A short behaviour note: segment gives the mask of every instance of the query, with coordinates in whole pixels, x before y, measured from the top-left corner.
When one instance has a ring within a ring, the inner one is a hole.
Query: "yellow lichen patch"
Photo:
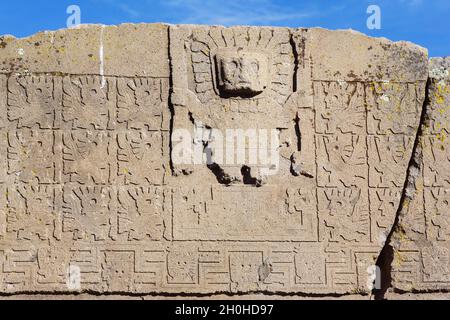
[[[436,103],[440,105],[445,103],[445,100],[443,96],[441,95],[436,94]]]
[[[450,86],[447,86],[445,82],[440,82],[439,84],[438,82],[437,89],[437,93],[441,94],[439,95],[444,95],[450,93]]]
[[[446,135],[444,131],[439,132],[436,136],[436,138],[442,142],[445,142],[446,138]]]
[[[445,103],[445,95],[449,94],[450,92],[450,86],[448,86],[444,83],[440,83],[437,85],[437,89],[435,93],[435,99],[437,104],[441,105]]]
[[[393,263],[395,267],[400,267],[402,263],[406,260],[399,251],[395,251],[394,254],[394,258]]]

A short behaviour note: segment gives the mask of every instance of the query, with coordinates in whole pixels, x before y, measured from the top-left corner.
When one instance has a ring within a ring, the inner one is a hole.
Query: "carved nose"
[[[250,65],[241,59],[239,65],[238,72],[237,77],[238,75],[238,82],[241,83],[250,83],[251,75]]]
[[[243,65],[241,68],[241,70],[238,75],[238,79],[240,83],[249,83],[250,81],[250,68],[247,66]]]

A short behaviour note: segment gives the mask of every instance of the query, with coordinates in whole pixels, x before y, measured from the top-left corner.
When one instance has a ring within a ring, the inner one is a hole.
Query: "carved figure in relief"
[[[55,249],[50,247],[48,248],[40,248],[37,254],[38,268],[37,274],[41,277],[37,278],[40,283],[65,283],[70,259],[68,251],[59,250],[53,250]]]
[[[104,184],[109,182],[111,168],[110,161],[111,149],[113,144],[113,140],[109,133],[92,131],[72,131],[63,134],[63,173],[71,181],[85,184],[89,183]]]
[[[8,112],[8,119],[11,121],[18,121],[18,128],[26,127],[31,128],[37,124],[42,129],[52,128],[54,124],[56,104],[55,105],[54,81],[53,77],[41,76],[29,76],[19,77],[11,77],[9,81]]]
[[[109,205],[111,200],[111,195],[107,188],[99,187],[79,187],[73,189],[67,188],[64,190],[63,209],[64,213],[63,222],[63,232],[69,232],[73,234],[73,240],[82,239],[86,240],[91,239],[95,241],[106,240],[110,234],[111,224],[111,209]]]
[[[162,118],[162,109],[167,106],[162,105],[161,80],[157,79],[138,79],[118,79],[118,97],[117,120],[120,123],[127,123],[128,129],[141,129],[146,127],[150,130],[158,130],[161,128]]]
[[[170,249],[167,255],[167,279],[168,283],[177,284],[194,284],[198,283],[198,253],[191,248],[180,245],[171,249]]]
[[[186,45],[187,53],[186,58],[190,66],[187,71],[192,73],[192,82],[187,84],[188,90],[177,92],[177,87],[172,96],[173,100],[177,100],[177,95],[184,95],[183,101],[187,99],[188,114],[185,109],[175,107],[175,128],[185,128],[191,126],[194,132],[200,126],[219,132],[225,137],[227,129],[236,128],[243,131],[263,129],[270,133],[275,131],[281,139],[274,150],[292,154],[295,150],[295,124],[296,110],[287,105],[287,100],[295,94],[295,78],[296,61],[289,31],[265,29],[258,30],[250,28],[239,30],[217,28],[208,32],[204,30],[194,30]],[[267,184],[267,176],[278,173],[279,165],[258,160],[257,164],[253,163],[249,157],[231,163],[215,162],[209,165],[213,174],[220,172],[232,184],[248,184],[252,180],[257,185]],[[268,142],[265,146],[250,144],[240,147],[247,156],[247,151],[272,153]],[[195,143],[210,151],[212,144],[208,137],[200,137]],[[175,163],[175,172],[192,172],[192,168]],[[259,136],[256,144],[263,138]],[[231,154],[235,151],[225,150]]]
[[[360,241],[369,234],[370,224],[369,213],[362,208],[359,204],[362,199],[362,191],[357,188],[346,188],[342,189],[334,188],[328,188],[323,191],[325,196],[324,203],[322,202],[323,207],[319,208],[323,217],[326,238],[332,241],[338,241],[342,240],[351,241]]]
[[[91,76],[74,78],[66,77],[63,81],[63,108],[62,115],[65,122],[71,122],[74,128],[81,128],[86,129],[90,128],[99,129],[107,129],[109,119],[110,115],[109,112],[107,91],[110,85],[109,82],[103,83],[101,77]]]
[[[164,230],[164,223],[162,218],[163,206],[163,197],[162,190],[151,188],[140,187],[129,189],[119,189],[119,199],[118,234],[128,233],[128,240],[142,240],[146,239],[161,240]]]
[[[266,89],[268,81],[268,58],[263,54],[256,53],[237,50],[238,51],[228,51],[217,53],[215,58],[217,66],[218,87],[224,95],[235,96],[233,95],[253,96],[262,92]]]
[[[9,144],[8,149],[8,174],[17,176],[18,180],[25,183],[35,182],[40,183],[54,183],[56,178],[55,173],[54,153],[55,149],[53,144],[54,136],[52,132],[48,132],[29,130],[26,129],[22,131],[8,132],[8,139]]]
[[[58,236],[54,233],[57,219],[54,209],[54,192],[52,188],[48,186],[37,186],[23,185],[14,190],[9,190],[8,195],[10,205],[10,209],[7,215],[7,231],[16,233],[17,240],[47,240],[53,236]]]

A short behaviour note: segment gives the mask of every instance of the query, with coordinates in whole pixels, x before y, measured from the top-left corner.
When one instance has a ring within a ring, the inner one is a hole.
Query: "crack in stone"
[[[430,103],[429,94],[429,88],[432,80],[428,77],[425,88],[425,95],[421,113],[419,125],[415,139],[410,161],[408,166],[407,173],[403,189],[402,190],[402,194],[396,214],[395,219],[390,232],[387,237],[383,247],[377,259],[376,264],[380,269],[381,283],[381,288],[372,290],[376,300],[383,300],[388,289],[392,288],[391,266],[394,257],[393,248],[391,244],[391,241],[394,234],[401,229],[399,222],[400,218],[405,214],[404,210],[408,207],[409,202],[413,199],[416,188],[416,181],[420,173],[422,162],[422,150],[420,143],[424,128],[428,122],[427,107]]]
[[[413,199],[416,188],[416,180],[421,169],[422,161],[422,151],[420,143],[424,127],[427,120],[427,107],[429,103],[429,93],[430,78],[428,78],[425,91],[420,98],[424,98],[419,125],[416,133],[415,140],[408,166],[401,197],[393,224],[375,264],[381,268],[382,284],[381,289],[373,290],[376,299],[385,299],[388,288],[392,288],[394,293],[447,293],[447,290],[417,290],[405,291],[391,287],[391,266],[394,250],[392,243],[396,233],[401,231],[401,220],[409,202]],[[268,296],[300,297],[311,298],[315,297],[322,298],[350,297],[355,293],[323,293],[319,294],[293,291],[288,293],[275,290],[238,291],[234,292],[226,291],[216,291],[201,293],[172,293],[158,292],[136,293],[125,291],[100,292],[88,289],[74,292],[70,291],[21,291],[10,293],[0,292],[0,296],[35,295],[75,296],[85,294],[96,296],[102,296],[121,295],[125,297],[135,297],[142,298],[146,296],[163,297],[211,297],[222,294],[230,297],[237,296],[245,296],[253,294],[262,294]],[[175,114],[175,107],[179,107],[179,103],[171,99],[178,87],[174,86],[174,75],[173,71],[176,60],[171,53],[172,48],[171,35],[172,28],[168,27],[168,37],[169,63],[171,70],[169,74],[169,95],[168,106],[170,110],[169,117],[169,136],[170,138],[174,130]],[[299,51],[291,33],[290,40],[295,60],[295,71],[293,75],[293,91],[297,92],[297,86],[301,83],[297,78],[300,58],[305,57],[305,40],[303,37]],[[247,166],[242,166],[241,172],[235,176],[243,179],[243,183],[258,186],[259,180],[251,175],[251,168]],[[215,163],[208,162],[208,167],[217,177],[219,183],[228,184],[227,179],[231,177],[225,173],[224,169]],[[301,162],[291,156],[291,173],[296,176],[300,175],[310,178],[315,177],[302,169]],[[264,281],[272,271],[271,261],[266,260],[258,269],[259,281]],[[298,140],[298,151],[302,150],[302,135],[299,124],[303,119],[295,118],[295,130]],[[169,138],[170,167],[172,175],[176,175],[172,157],[172,139]],[[74,73],[43,73],[43,74],[59,76],[72,75]],[[102,60],[99,74],[102,78],[102,85],[105,77]],[[203,141],[203,149],[210,152],[207,142]],[[101,38],[100,56],[103,56],[103,38]],[[189,112],[190,120],[195,125],[193,114]],[[368,296],[362,292],[356,296],[363,297]],[[181,169],[183,174],[190,174],[185,169]],[[357,81],[345,81],[352,84]],[[126,78],[134,78],[130,76],[122,76]],[[11,72],[4,74],[10,76]],[[36,71],[30,74],[38,74]],[[208,158],[211,159],[211,153]]]

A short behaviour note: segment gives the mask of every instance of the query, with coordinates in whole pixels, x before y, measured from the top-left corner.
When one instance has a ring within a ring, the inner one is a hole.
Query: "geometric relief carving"
[[[156,286],[162,287],[163,281],[164,267],[166,263],[165,250],[154,248],[154,250],[145,250],[141,247],[136,247],[125,249],[120,249],[112,247],[100,253],[101,259],[101,290],[108,292],[118,292],[122,290],[126,290],[126,292],[138,292],[153,291]]]
[[[129,292],[133,292],[136,290],[135,286],[136,278],[135,280],[134,265],[135,261],[134,256],[134,251],[108,252],[105,252],[105,263],[102,264],[102,279],[104,282],[103,290],[115,292],[122,290]]]
[[[167,256],[167,283],[170,284],[183,285],[198,284],[198,252],[194,245],[184,245],[180,243],[179,245],[175,245],[169,249]]]
[[[414,142],[414,138],[412,137],[401,135],[390,135],[386,136],[368,136],[369,169],[369,183],[370,187],[403,188],[406,172],[405,170],[410,160],[411,152]],[[405,174],[401,174],[403,170]]]
[[[232,292],[249,291],[254,291],[260,289],[260,282],[263,275],[260,271],[261,266],[263,266],[263,252],[245,252],[230,252],[229,260],[230,266],[230,270],[231,288]]]
[[[58,228],[60,226],[59,219],[58,208],[54,207],[59,203],[58,199],[61,195],[59,189],[49,185],[32,186],[28,185],[20,185],[14,188],[8,188],[7,196],[8,198],[8,211],[6,221],[7,231],[13,239],[22,240],[48,240],[53,237],[60,239]]]
[[[379,134],[383,135],[398,134],[403,134],[413,136],[416,134],[423,103],[424,94],[424,90],[423,86],[415,84],[387,83],[373,83],[366,88],[366,92],[368,109],[367,122],[369,134]]]
[[[445,139],[446,134],[450,133],[450,86],[450,82],[447,78],[447,80],[434,81],[430,83],[429,90],[429,104],[427,105],[427,109],[428,121],[429,125],[427,128],[427,133],[436,135],[442,139]]]
[[[144,55],[135,56],[140,43],[125,43],[119,38],[102,61],[78,61],[81,56],[90,59],[89,54],[59,55],[54,69],[37,73],[33,67],[24,75],[10,73],[0,76],[0,292],[72,292],[137,294],[162,293],[169,294],[271,292],[326,294],[367,292],[368,266],[373,265],[391,229],[400,200],[420,114],[422,74],[411,76],[401,84],[374,84],[364,59],[356,58],[354,71],[348,70],[347,55],[359,50],[359,44],[339,42],[339,50],[329,48],[335,40],[324,36],[330,31],[263,27],[221,27],[165,26],[156,32],[163,38],[151,43]],[[450,178],[430,164],[424,173],[432,187],[426,187],[424,197],[427,212],[426,229],[420,236],[443,243],[449,238],[447,191]],[[171,155],[177,141],[169,141],[178,128],[190,133],[194,128],[205,135],[188,137],[189,146],[198,147],[200,156],[214,150],[215,164],[177,163]],[[428,259],[420,268],[426,270],[425,281],[440,281],[448,272],[431,259],[435,254],[444,255],[444,244],[439,249],[410,251],[411,260]],[[369,55],[391,49],[367,38],[375,50],[363,50]],[[388,66],[400,74],[411,71],[400,64]],[[432,146],[424,158],[438,156],[439,146]],[[235,133],[233,144],[219,141],[221,132],[225,141],[229,133]],[[257,151],[259,161],[253,164],[247,152]],[[140,59],[143,65],[133,71],[127,68]],[[149,66],[147,59],[154,59],[155,53],[162,58]],[[117,56],[131,55],[120,66]],[[39,49],[26,45],[27,56]],[[104,27],[105,39],[115,29]],[[377,75],[377,79],[392,80],[390,75]],[[56,73],[60,61],[65,70]],[[250,138],[251,133],[257,133],[257,142]],[[0,65],[5,51],[0,49]],[[247,159],[239,159],[243,150]],[[75,64],[80,70],[69,70]]]
[[[440,188],[425,188],[424,193],[427,231],[427,239],[435,241],[450,241],[450,189]]]
[[[102,269],[103,255],[101,251],[101,247],[93,246],[92,243],[85,243],[79,244],[75,243],[70,249],[70,264],[76,266],[80,269],[80,282],[81,288],[90,288],[87,286],[91,285],[94,289],[101,281],[101,273]]]
[[[56,250],[52,247],[46,247],[42,248],[39,248],[37,254],[38,272],[37,270],[38,280],[37,280],[39,284],[66,284],[67,275],[69,264],[69,258],[70,260],[69,252],[65,250]]]
[[[368,268],[374,265],[379,251],[379,245],[355,245],[351,247],[347,244],[337,244],[331,244],[325,248],[326,255],[327,285],[334,288],[340,288],[340,290],[348,290],[351,288],[356,288],[360,292],[370,292],[368,285],[369,277],[368,272]]]
[[[366,140],[364,136],[357,136],[349,134],[340,134],[336,135],[316,135],[318,174],[318,185],[325,187],[337,187],[344,186],[346,187],[367,185],[367,161]]]
[[[450,282],[450,251],[447,247],[437,244],[430,247],[426,247],[422,249],[423,272],[424,282],[435,282],[446,283]]]
[[[295,222],[297,224],[297,228],[301,231],[303,241],[317,241],[318,237],[317,230],[317,209],[316,188],[312,187],[305,187],[299,188],[287,188],[285,200],[285,209],[284,213],[298,217]]]
[[[448,73],[450,60],[446,58],[432,58],[429,62],[429,76],[427,86],[427,98],[424,106],[425,120],[421,127],[415,160],[412,172],[414,179],[408,180],[407,196],[412,197],[411,202],[406,202],[404,207],[399,208],[402,215],[398,227],[393,234],[394,261],[392,263],[392,271],[393,287],[405,291],[417,291],[448,292],[450,285],[450,176],[450,146],[447,135],[449,131],[449,107],[450,95]]]
[[[42,76],[14,76],[9,78],[8,85],[9,90],[8,101],[8,120],[17,124],[17,128],[32,128],[49,129],[58,127],[60,118],[57,116],[60,111],[62,89],[60,77]]]
[[[369,189],[371,222],[371,229],[372,241],[376,243],[384,244],[385,241],[391,230],[391,227],[394,222],[401,196],[402,191],[399,187],[398,189],[392,188],[373,188]]]
[[[316,133],[339,133],[343,134],[348,133],[358,135],[366,133],[366,112],[364,98],[364,85],[360,83],[318,82],[314,82],[314,103],[316,110]]]
[[[424,136],[422,140],[423,142],[423,158],[424,184],[425,186],[434,187],[450,187],[450,173],[448,169],[450,166],[450,149],[447,142],[435,136]]]
[[[233,292],[256,290],[297,290],[314,291],[367,290],[368,266],[373,265],[391,229],[400,199],[419,121],[423,83],[399,85],[398,102],[394,86],[383,89],[386,94],[392,95],[391,104],[383,104],[386,97],[370,93],[371,78],[352,81],[335,79],[358,78],[351,73],[327,75],[328,70],[317,76],[318,70],[330,63],[320,59],[322,53],[309,54],[308,50],[320,50],[320,41],[308,48],[308,34],[286,33],[265,28],[179,27],[173,29],[170,36],[173,41],[172,59],[177,62],[173,70],[174,89],[172,97],[175,129],[186,129],[185,124],[215,129],[238,128],[282,128],[282,161],[277,172],[257,188],[247,179],[240,177],[242,165],[217,164],[213,169],[198,164],[193,172],[186,170],[182,187],[173,189],[173,236],[176,241],[187,241],[205,244],[205,251],[211,252],[207,271],[200,272],[200,289],[205,287],[202,276],[208,276],[206,284],[219,283]],[[267,252],[266,245],[285,241],[300,244],[294,250],[285,245],[275,254]],[[392,116],[385,113],[398,103],[401,115]],[[301,245],[314,242],[324,244],[315,250]],[[201,178],[214,172],[217,183]],[[232,243],[233,250],[224,249],[223,240]],[[260,44],[270,42],[271,53]],[[305,118],[305,110],[312,110],[311,117]],[[220,174],[235,181],[228,184]],[[250,179],[259,174],[250,170]],[[281,56],[283,60],[280,64],[273,62]],[[274,82],[281,89],[275,91]],[[196,141],[207,145],[209,141]],[[211,275],[215,270],[217,277]]]
[[[1,285],[2,291],[6,292],[23,291],[29,287],[31,282],[35,277],[36,271],[37,253],[35,248],[25,248],[20,246],[14,247],[9,246],[6,251],[4,248],[4,258],[2,271],[3,275],[3,281]]]
[[[92,183],[99,184],[105,184],[111,182],[111,175],[113,168],[113,159],[115,143],[114,137],[111,133],[102,131],[72,131],[63,133],[63,172],[65,181],[70,182],[77,182],[83,184],[88,184]]]
[[[92,129],[103,130],[109,128],[114,124],[115,118],[113,111],[115,96],[115,80],[112,78],[104,78],[97,76],[83,76],[79,77],[65,77],[63,80],[63,100],[62,117],[66,127],[69,129]]]
[[[128,240],[161,240],[165,229],[162,214],[164,210],[164,196],[162,188],[152,187],[131,187],[129,188],[120,188],[118,196],[118,235],[126,235]]]
[[[43,131],[25,129],[21,130],[13,131],[8,132],[8,173],[12,180],[27,183],[33,183],[50,184],[59,181],[58,170],[60,163],[58,157],[59,152],[58,147],[55,147],[55,143],[58,139],[58,133],[49,131]]]
[[[87,240],[96,241],[105,240],[110,236],[112,219],[113,219],[112,206],[113,191],[107,187],[95,186],[87,186],[71,187],[65,186],[63,192],[63,232],[74,240]]]
[[[164,104],[165,100],[163,91],[166,85],[161,79],[141,78],[135,79],[118,79],[118,97],[117,120],[118,124],[126,123],[126,129],[136,129],[161,130],[163,122],[167,120],[162,118],[167,116],[164,112],[166,105]]]
[[[129,132],[119,133],[117,137],[118,149],[118,178],[126,184],[142,185],[155,184],[162,184],[165,171],[163,163],[163,146],[162,137],[160,132],[130,131]]]
[[[359,242],[367,242],[370,236],[370,220],[367,195],[367,191],[354,187],[349,188],[318,188],[318,206],[320,221],[320,240],[325,240],[341,242],[348,242],[352,241]]]
[[[326,278],[326,269],[325,258],[322,251],[306,251],[297,253],[294,257],[296,274],[296,283],[306,285],[321,285],[325,284]]]
[[[4,75],[0,75],[0,109],[4,112],[1,112],[0,117],[0,129],[4,129],[7,124],[7,115],[4,111],[7,110],[7,77]]]
[[[315,195],[314,191],[298,190],[289,190],[267,186],[261,189],[248,186],[241,187],[237,186],[230,188],[219,186],[213,186],[208,188],[179,189],[175,192],[174,199],[173,219],[174,227],[174,239],[179,240],[238,240],[281,241],[291,239],[298,241],[312,241],[317,239],[317,217],[315,213]],[[285,203],[276,200],[285,198]],[[301,204],[307,205],[300,207]]]

